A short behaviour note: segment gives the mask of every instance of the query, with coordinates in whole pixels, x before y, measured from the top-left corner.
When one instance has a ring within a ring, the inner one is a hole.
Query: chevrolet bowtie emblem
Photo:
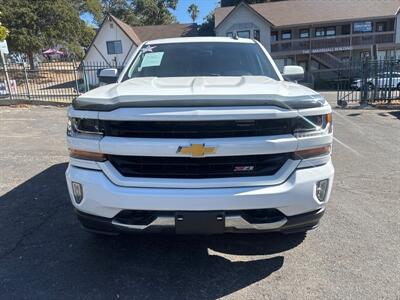
[[[214,154],[216,151],[217,147],[206,147],[205,144],[192,144],[189,146],[179,146],[177,150],[177,153],[181,154],[190,155],[193,157],[202,157],[208,154]]]

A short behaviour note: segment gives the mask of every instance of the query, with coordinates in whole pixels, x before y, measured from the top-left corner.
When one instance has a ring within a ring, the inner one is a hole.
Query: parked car
[[[295,80],[304,77],[304,70],[298,66],[286,66],[282,75],[268,53],[259,42],[249,39],[217,37],[192,37],[149,41],[139,47],[117,79],[117,69],[101,70],[100,77],[114,78],[117,82],[97,88],[76,98],[68,112],[69,120],[67,135],[70,159],[66,177],[71,200],[83,228],[95,233],[116,234],[123,232],[163,232],[212,234],[228,232],[265,232],[276,231],[285,233],[302,232],[316,227],[325,210],[331,192],[334,170],[331,160],[332,126],[331,108],[327,101],[315,91],[285,79]]]
[[[374,78],[368,78],[366,81],[367,87],[370,91],[371,90],[376,88],[379,89],[385,88],[386,89],[391,88],[400,90],[400,72],[385,72],[381,73],[378,73],[376,77]],[[352,89],[359,90],[361,90],[363,86],[363,80],[361,79],[355,79],[351,85]]]

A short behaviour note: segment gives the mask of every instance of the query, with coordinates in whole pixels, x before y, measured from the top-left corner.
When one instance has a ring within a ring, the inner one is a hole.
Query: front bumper
[[[283,184],[247,187],[213,188],[156,188],[126,187],[115,185],[101,170],[90,170],[69,165],[66,174],[68,187],[72,202],[81,220],[94,218],[108,224],[114,230],[144,231],[140,228],[123,226],[113,221],[114,217],[124,210],[156,211],[167,212],[193,211],[197,212],[208,211],[220,211],[226,213],[225,223],[226,231],[279,231],[289,229],[291,217],[297,216],[324,210],[326,204],[329,198],[333,180],[334,171],[331,161],[321,166],[295,170]],[[276,209],[284,215],[286,220],[273,224],[269,223],[264,226],[254,226],[254,224],[248,224],[233,214],[234,211],[253,210],[259,209]],[[329,186],[324,203],[317,200],[315,192],[315,185],[318,180],[329,179]],[[71,182],[77,182],[83,185],[83,200],[79,205],[73,199]],[[157,221],[164,221],[164,227],[171,227],[174,219]],[[153,227],[161,227],[156,223]],[[316,225],[311,222],[309,227]],[[150,228],[144,228],[147,232]]]
[[[242,233],[265,232],[280,232],[286,234],[300,232],[316,228],[326,209],[322,208],[321,209],[303,214],[298,215],[285,218],[275,222],[259,224],[253,224],[247,221],[237,212],[233,212],[223,218],[224,223],[223,230],[219,232],[204,230],[201,229],[192,233],[210,234],[215,233]],[[86,230],[92,232],[113,235],[121,233],[176,233],[176,212],[170,212],[162,214],[148,225],[131,225],[120,222],[113,218],[105,218],[91,215],[75,210],[82,227]]]

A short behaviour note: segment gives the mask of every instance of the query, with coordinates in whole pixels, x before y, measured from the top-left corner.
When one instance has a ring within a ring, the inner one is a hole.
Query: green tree
[[[136,15],[139,19],[141,25],[158,25],[175,23],[176,19],[170,11],[170,9],[175,10],[178,2],[178,0],[135,0],[132,4],[134,11]]]
[[[9,32],[7,28],[0,23],[0,41],[4,41],[7,37]]]
[[[204,18],[204,22],[200,25],[198,32],[200,36],[215,36],[215,29],[214,31],[215,25],[215,19],[214,10],[213,10]]]
[[[122,0],[102,0],[101,3],[102,9],[102,13],[101,18],[96,18],[98,24],[101,24],[104,18],[107,14],[111,14],[128,24],[133,26],[136,25],[141,25],[141,22],[137,16],[132,5],[132,1]]]
[[[193,22],[194,23],[198,16],[200,11],[199,10],[198,6],[197,5],[193,3],[194,4],[191,4],[188,8],[188,10],[187,10]]]
[[[78,39],[79,40],[68,43],[68,50],[76,55],[76,57],[80,59],[84,56],[85,52],[92,42],[96,33],[96,29],[90,26],[79,26],[80,31],[78,35]]]
[[[0,41],[4,41],[7,37],[9,33],[9,31],[6,27],[1,24],[1,21],[0,24]],[[1,15],[1,10],[0,12],[0,17]]]
[[[175,10],[178,0],[70,0],[76,10],[80,13],[91,13],[96,21],[97,25],[101,24],[104,18],[107,14],[111,14],[128,24],[133,26],[140,25],[148,25],[169,24],[177,21],[170,10]]]
[[[85,13],[89,13],[93,16],[96,21],[101,20],[102,20],[103,16],[102,11],[102,1],[100,0],[69,0],[69,1],[77,11],[81,14]]]
[[[0,0],[0,11],[3,11],[2,20],[4,24],[10,31],[7,41],[11,50],[21,52],[26,54],[30,62],[31,68],[34,68],[33,60],[34,54],[44,48],[62,44],[66,46],[70,49],[76,49],[81,47],[87,45],[89,38],[85,36],[90,34],[93,38],[93,30],[88,29],[86,23],[80,19],[78,12],[69,1],[65,0]]]

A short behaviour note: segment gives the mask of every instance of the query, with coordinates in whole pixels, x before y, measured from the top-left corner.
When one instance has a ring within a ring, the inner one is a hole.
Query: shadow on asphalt
[[[283,266],[284,258],[282,254],[276,254],[296,247],[304,240],[305,234],[286,236],[276,234],[201,236],[148,235],[134,235],[115,237],[97,237],[81,230],[75,217],[68,196],[64,175],[67,163],[52,166],[9,192],[0,198],[0,294],[6,298],[78,298],[91,299],[99,297],[109,298],[194,298],[213,299],[227,295],[262,280]],[[252,255],[275,255],[270,258],[257,258]],[[233,262],[230,255],[236,255]]]
[[[347,116],[354,117],[359,116],[362,114],[360,113],[350,113],[352,114],[347,114]]]
[[[388,113],[390,114],[398,119],[400,119],[400,110],[398,111],[392,111]]]

